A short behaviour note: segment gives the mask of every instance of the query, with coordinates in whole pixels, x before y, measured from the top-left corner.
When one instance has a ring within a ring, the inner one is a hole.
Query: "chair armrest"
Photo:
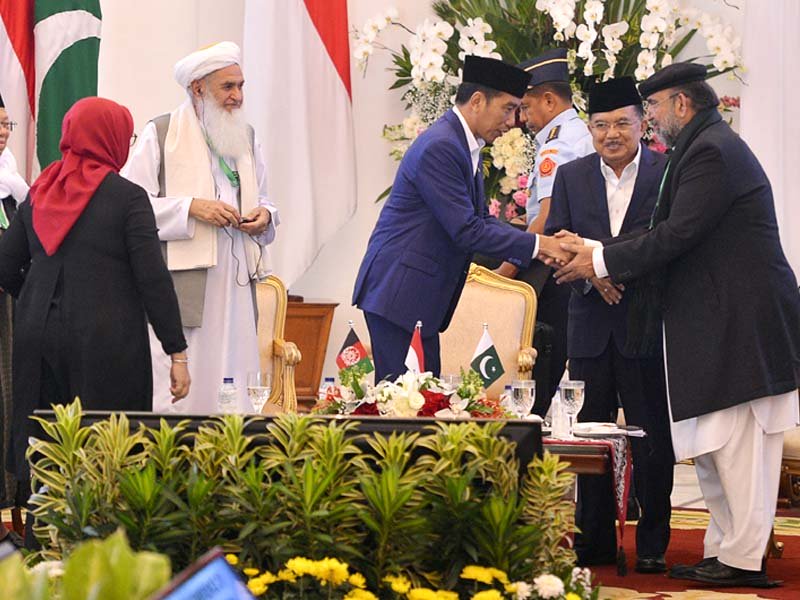
[[[522,373],[526,372],[530,374],[531,373],[537,357],[537,350],[532,347],[524,347],[520,349],[518,356],[518,371]]]
[[[276,338],[273,341],[273,355],[283,358],[287,365],[294,366],[298,364],[302,359],[302,355],[295,343]]]

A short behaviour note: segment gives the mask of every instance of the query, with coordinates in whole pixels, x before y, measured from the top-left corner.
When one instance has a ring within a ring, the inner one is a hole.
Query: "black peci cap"
[[[552,82],[570,82],[569,72],[567,58],[567,50],[563,48],[554,48],[543,53],[538,57],[525,61],[518,66],[529,73],[531,77],[528,85],[529,89],[543,83]]]
[[[523,98],[530,77],[528,73],[512,65],[496,59],[467,55],[465,59],[463,69],[463,82],[477,84],[503,92],[508,93],[518,98]]]
[[[642,100],[636,88],[635,80],[631,77],[622,77],[602,82],[596,82],[591,88],[589,93],[588,112],[589,115],[602,112],[609,112],[627,106],[642,106]]]

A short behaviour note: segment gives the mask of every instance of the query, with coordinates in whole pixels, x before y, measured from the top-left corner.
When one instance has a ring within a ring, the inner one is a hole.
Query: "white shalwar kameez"
[[[183,329],[187,341],[191,387],[188,397],[173,407],[169,390],[170,357],[165,355],[151,328],[150,343],[153,368],[153,411],[195,414],[211,414],[217,412],[218,392],[224,377],[233,377],[238,391],[238,407],[240,411],[253,411],[246,394],[247,372],[259,370],[255,311],[245,255],[244,233],[231,227],[217,229],[217,265],[207,270],[202,327]],[[151,122],[146,125],[138,140],[135,152],[121,174],[142,186],[150,196],[161,241],[190,239],[194,232],[195,219],[188,216],[192,197],[158,197],[160,153],[155,125]],[[275,239],[275,228],[279,223],[277,208],[266,199],[266,168],[258,139],[254,143],[254,156],[259,205],[268,208],[272,218],[267,230],[255,239],[264,247]],[[240,209],[236,191],[220,168],[218,159],[214,155],[210,164],[218,199]]]

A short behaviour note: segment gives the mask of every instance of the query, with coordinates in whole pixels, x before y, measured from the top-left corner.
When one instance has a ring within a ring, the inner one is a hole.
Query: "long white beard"
[[[219,155],[230,158],[235,158],[248,152],[250,144],[246,121],[242,110],[238,108],[230,112],[219,106],[211,94],[206,92],[201,103],[197,110],[203,127],[213,150]]]

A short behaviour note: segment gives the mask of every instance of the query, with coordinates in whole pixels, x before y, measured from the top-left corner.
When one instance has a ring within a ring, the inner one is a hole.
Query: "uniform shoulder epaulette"
[[[561,125],[558,125],[553,128],[550,131],[546,139],[545,143],[558,139],[560,133],[561,127]]]

